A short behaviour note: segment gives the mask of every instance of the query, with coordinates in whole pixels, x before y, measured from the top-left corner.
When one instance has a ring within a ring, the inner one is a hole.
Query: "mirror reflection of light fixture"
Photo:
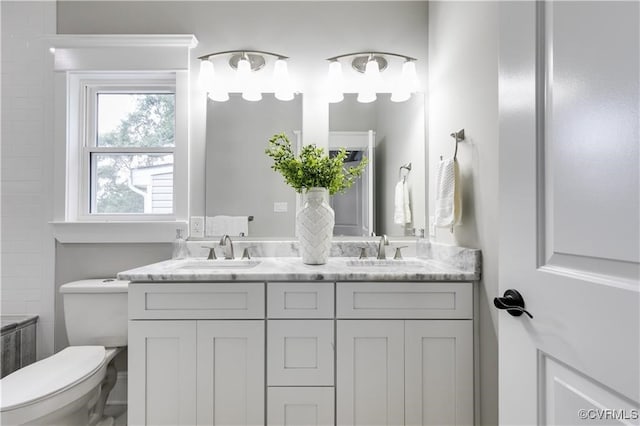
[[[267,51],[232,50],[212,53],[198,57],[201,61],[199,79],[200,88],[208,93],[208,97],[213,100],[223,102],[229,99],[229,85],[215,75],[212,60],[215,56],[230,55],[228,62],[229,66],[235,70],[234,83],[242,92],[242,98],[249,101],[258,101],[262,99],[262,91],[255,73],[265,67],[266,63],[265,55],[276,58],[274,65],[273,86],[276,98],[280,100],[290,100],[294,98],[293,86],[289,77],[286,61],[288,57]]]
[[[389,62],[386,57],[397,57],[405,60],[402,66],[402,70],[397,78],[391,83],[392,91],[391,101],[400,102],[408,100],[418,88],[418,84],[415,65],[417,59],[409,56],[386,52],[357,52],[338,56],[326,59],[330,62],[328,82],[335,81],[342,77],[341,66],[339,60],[345,58],[353,57],[351,64],[352,68],[359,73],[364,74],[358,92],[357,102],[366,103],[375,101],[383,83],[382,72],[389,68]],[[330,84],[329,102],[339,102],[343,99],[342,94],[344,89],[341,89],[340,96],[333,92]]]

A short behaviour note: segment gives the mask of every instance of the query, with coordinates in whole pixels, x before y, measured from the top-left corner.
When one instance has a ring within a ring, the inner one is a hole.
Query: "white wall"
[[[455,142],[448,134],[464,127],[467,140],[460,144],[458,154],[463,186],[463,209],[462,226],[456,227],[453,235],[448,229],[437,229],[436,241],[481,249],[483,257],[482,279],[479,290],[480,352],[480,424],[486,425],[497,424],[497,313],[491,302],[498,290],[498,227],[500,215],[498,209],[498,2],[429,2],[429,125],[430,215],[433,215],[435,185],[440,155],[448,157],[453,155]]]
[[[2,314],[36,314],[40,316],[37,332],[37,353],[40,358],[53,352],[54,309],[53,304],[53,264],[54,254],[53,239],[48,224],[51,212],[50,206],[52,142],[46,119],[51,102],[51,90],[47,46],[41,36],[55,33],[56,11],[54,2],[1,1],[0,5],[2,52],[2,104],[1,108],[2,132],[1,243],[1,308]]]

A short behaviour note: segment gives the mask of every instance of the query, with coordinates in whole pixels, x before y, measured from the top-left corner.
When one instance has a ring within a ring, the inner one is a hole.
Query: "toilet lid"
[[[8,410],[52,395],[88,377],[103,365],[105,358],[105,348],[101,346],[71,346],[49,357],[22,368],[0,380],[0,401],[1,411]]]

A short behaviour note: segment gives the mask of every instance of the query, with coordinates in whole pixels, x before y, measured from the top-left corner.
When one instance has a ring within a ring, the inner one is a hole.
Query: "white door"
[[[217,321],[197,321],[197,425],[264,425],[265,375],[265,338],[264,321],[250,320],[228,321],[221,320]]]
[[[499,312],[500,423],[504,425],[637,424],[640,397],[639,192],[639,42],[640,2],[505,2],[500,5],[500,292],[510,289],[519,291],[532,318]]]
[[[334,194],[330,199],[330,203],[335,213],[334,235],[349,236],[373,236],[374,228],[374,155],[375,133],[373,129],[365,132],[329,132],[329,150],[336,150],[341,148],[360,153],[367,158],[368,164],[360,178],[356,179],[352,187],[343,194]],[[344,165],[346,168],[355,167],[360,164],[361,158],[354,161],[346,161]]]
[[[337,426],[373,426],[382,425],[395,426],[404,425],[404,321],[392,320],[338,320],[337,327],[336,391],[337,395],[336,402]]]
[[[133,426],[144,425],[194,425],[196,418],[196,364],[196,321],[166,321],[129,321],[128,336],[128,424]]]

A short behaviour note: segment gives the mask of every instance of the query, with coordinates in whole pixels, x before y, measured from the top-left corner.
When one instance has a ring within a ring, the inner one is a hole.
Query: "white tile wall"
[[[0,237],[1,241],[0,292],[0,306],[2,314],[36,314],[40,316],[38,331],[38,358],[51,354],[54,347],[54,240],[48,225],[51,210],[52,140],[50,136],[51,80],[52,76],[45,37],[56,33],[56,3],[52,1],[1,1],[0,6],[1,32],[1,144]]]

